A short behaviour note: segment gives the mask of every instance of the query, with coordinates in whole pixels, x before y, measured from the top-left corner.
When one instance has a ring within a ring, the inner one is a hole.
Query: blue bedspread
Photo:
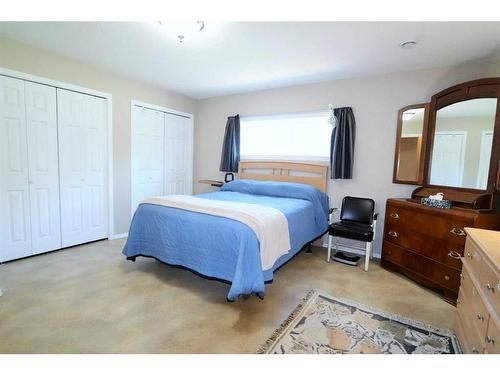
[[[235,300],[241,295],[256,293],[261,296],[265,295],[265,282],[273,280],[273,272],[292,257],[306,244],[324,233],[328,227],[328,195],[310,186],[301,184],[273,182],[262,182],[250,180],[236,180],[223,186],[220,192],[202,194],[197,197],[208,199],[243,202],[270,206],[280,210],[287,217],[290,236],[291,250],[276,261],[272,269],[266,271],[262,270],[259,248],[259,242],[254,232],[246,225],[231,219],[150,204],[140,204],[131,223],[127,242],[122,253],[128,257],[143,255],[151,256],[171,265],[180,265],[206,276],[223,280],[232,284],[227,296],[228,300]]]

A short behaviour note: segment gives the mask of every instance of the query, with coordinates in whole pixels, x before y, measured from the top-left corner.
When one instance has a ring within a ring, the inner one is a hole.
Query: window
[[[330,153],[330,143],[332,127],[328,122],[329,116],[328,112],[315,113],[251,117],[243,117],[240,121],[240,153],[242,159],[274,159],[297,160],[328,160]]]

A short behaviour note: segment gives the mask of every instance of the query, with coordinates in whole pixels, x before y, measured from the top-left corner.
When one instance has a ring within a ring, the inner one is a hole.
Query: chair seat
[[[339,237],[367,242],[371,242],[374,234],[371,225],[360,223],[348,221],[342,221],[331,224],[329,228],[329,235]]]

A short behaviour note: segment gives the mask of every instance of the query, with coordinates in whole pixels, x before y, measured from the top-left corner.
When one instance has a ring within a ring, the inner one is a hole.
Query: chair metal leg
[[[332,241],[332,237],[330,234],[328,237],[328,249],[327,262],[330,262],[331,254]]]
[[[369,263],[372,251],[372,242],[367,242],[366,245],[365,263],[364,267],[364,271],[366,271],[367,273],[368,269]]]

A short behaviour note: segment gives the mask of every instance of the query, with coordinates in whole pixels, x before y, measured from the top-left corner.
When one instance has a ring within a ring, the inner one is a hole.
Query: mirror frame
[[[500,181],[497,181],[497,174],[500,180],[500,78],[486,78],[470,81],[456,85],[442,91],[433,96],[430,104],[428,134],[424,165],[424,186],[427,187],[449,189],[457,190],[466,192],[481,193],[487,192],[491,193],[500,191]],[[448,186],[434,185],[430,184],[430,180],[431,158],[433,149],[434,135],[436,124],[436,114],[438,110],[452,104],[472,99],[479,99],[482,98],[496,98],[497,100],[493,138],[492,149],[490,157],[490,163],[486,190],[480,189]]]
[[[424,175],[426,151],[427,145],[429,117],[430,107],[430,103],[424,103],[420,104],[416,104],[407,106],[402,108],[398,111],[397,130],[394,159],[393,176],[393,183],[416,185],[422,185],[424,182]],[[405,111],[413,109],[419,109],[424,107],[424,115],[422,133],[422,140],[420,156],[419,168],[416,180],[400,180],[397,175],[398,171],[398,167],[400,144],[403,122],[402,116]]]

